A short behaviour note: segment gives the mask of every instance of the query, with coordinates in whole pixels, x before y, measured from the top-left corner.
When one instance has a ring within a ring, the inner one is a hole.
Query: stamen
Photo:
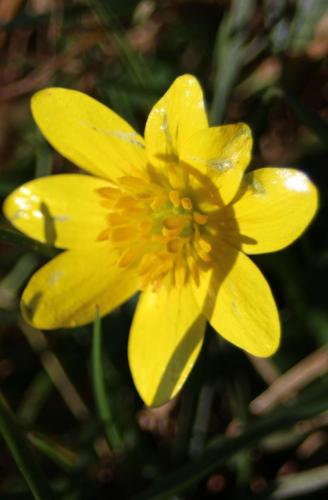
[[[212,250],[212,246],[210,242],[203,237],[202,237],[198,240],[197,244],[198,243],[200,247],[204,252],[208,253]]]
[[[152,210],[155,211],[159,211],[165,204],[167,200],[167,198],[165,194],[164,193],[160,193],[160,194],[155,196],[153,200],[150,204]]]
[[[184,259],[180,256],[179,255],[176,259],[175,263],[174,272],[174,278],[176,286],[179,288],[183,287],[185,285],[187,277],[187,270],[186,265]]]
[[[139,201],[134,198],[135,197],[130,196],[126,195],[128,196],[121,196],[118,200],[115,205],[116,208],[119,208],[124,209],[129,211],[133,210],[134,211],[139,211],[140,209],[143,211],[145,210],[139,206]]]
[[[210,255],[206,252],[200,247],[195,248],[197,254],[201,260],[207,263],[209,263],[213,261],[213,260]]]
[[[169,182],[173,189],[181,189],[183,186],[183,182],[181,177],[178,172],[177,168],[174,165],[170,164],[167,169]]]
[[[97,191],[100,195],[102,197],[108,199],[116,200],[121,194],[121,192],[119,189],[112,187],[103,187],[105,188],[101,188],[97,189]]]
[[[137,177],[127,176],[123,176],[118,179],[119,186],[120,185],[134,192],[147,191],[149,190],[149,184],[148,184],[142,179]]]
[[[171,239],[167,244],[167,248],[169,252],[174,253],[180,253],[182,249],[185,244],[185,240],[181,238]]]
[[[173,190],[169,192],[169,198],[171,202],[175,208],[178,208],[180,204],[180,196],[179,191]]]
[[[116,242],[118,243],[123,241],[135,239],[136,235],[136,228],[133,226],[120,226],[122,227],[117,227],[113,228],[110,232],[110,238],[112,242]]]
[[[97,240],[98,241],[103,241],[108,239],[109,237],[109,232],[110,232],[109,228],[108,228],[104,230],[98,235]]]
[[[191,254],[188,254],[187,258],[187,262],[189,270],[197,286],[198,284],[199,286],[199,269],[197,263],[194,258]]]
[[[208,215],[206,215],[196,211],[194,211],[193,214],[193,218],[196,223],[200,225],[203,225],[207,223],[208,219]]]
[[[141,249],[139,248],[130,248],[123,252],[118,262],[118,266],[121,267],[125,267],[129,266],[133,264],[137,261],[141,254]]]
[[[129,221],[129,219],[128,214],[124,214],[112,212],[113,213],[108,214],[107,218],[108,222],[112,225],[126,225]]]
[[[168,229],[182,229],[190,220],[190,216],[188,215],[180,215],[176,216],[170,216],[165,218],[163,222],[163,226]]]
[[[192,208],[192,202],[190,198],[186,197],[185,197],[181,199],[181,203],[183,208],[186,210],[191,210]]]

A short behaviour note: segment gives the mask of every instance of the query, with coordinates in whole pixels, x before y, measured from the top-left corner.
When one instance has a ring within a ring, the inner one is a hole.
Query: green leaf
[[[29,439],[37,449],[45,455],[51,460],[63,468],[69,470],[77,468],[80,462],[80,459],[78,454],[60,444],[54,440],[44,436],[39,433],[29,433]]]

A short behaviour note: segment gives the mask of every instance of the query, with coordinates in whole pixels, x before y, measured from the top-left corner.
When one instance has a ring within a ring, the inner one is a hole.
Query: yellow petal
[[[71,161],[82,168],[98,176],[113,180],[123,175],[137,175],[138,170],[143,170],[145,165],[145,153],[143,139],[135,132],[133,128],[115,113],[104,105],[92,98],[78,91],[60,88],[48,88],[37,93],[33,96],[31,105],[34,118],[42,133],[55,149]]]
[[[276,350],[279,344],[280,328],[278,313],[269,285],[260,271],[250,259],[240,252],[220,242],[214,265],[211,271],[200,273],[200,285],[195,287],[195,295],[198,302],[203,308],[203,312],[215,330],[228,341],[256,356],[265,357],[272,355]]]
[[[77,248],[86,246],[98,240],[99,235],[107,228],[106,219],[108,211],[100,205],[101,198],[97,190],[105,188],[109,185],[106,181],[86,175],[72,174],[65,174],[39,178],[22,185],[10,194],[5,201],[3,209],[6,216],[15,227],[30,237],[37,240],[59,248]]]
[[[242,187],[233,206],[234,216],[239,227],[241,249],[247,253],[254,254],[274,251],[284,248],[295,240],[306,228],[315,214],[318,204],[318,194],[316,188],[305,174],[297,170],[282,168],[263,168],[250,173],[246,176]],[[239,239],[237,235],[226,233],[231,241]]]
[[[147,405],[158,406],[173,398],[181,388],[194,364],[201,348],[205,327],[205,318],[201,315],[193,297],[190,284],[180,288],[169,286],[168,279],[155,291],[149,288],[142,293],[135,313],[129,339],[129,364],[136,387],[141,397]]]
[[[192,75],[184,75],[177,78],[165,94],[155,105],[151,111],[146,124],[145,133],[145,141],[149,160],[154,166],[161,167],[165,167],[167,162],[175,164],[183,145],[189,138],[193,134],[197,131],[208,127],[208,125],[202,90],[197,80]]]
[[[245,124],[241,123],[234,125],[227,125],[216,127],[212,127],[198,132],[193,135],[188,142],[184,144],[181,154],[181,159],[205,175],[208,176],[219,192],[220,201],[224,204],[229,203],[236,193],[239,187],[244,172],[249,163],[251,157],[252,139],[250,128]]]
[[[64,327],[73,327],[90,322],[94,319],[97,306],[101,315],[105,315],[118,306],[137,291],[137,278],[131,270],[120,268],[117,264],[117,256],[111,249],[108,242],[101,242],[88,249],[68,250],[53,259],[33,275],[23,293],[21,307],[24,318],[35,327],[43,329],[52,329]]]

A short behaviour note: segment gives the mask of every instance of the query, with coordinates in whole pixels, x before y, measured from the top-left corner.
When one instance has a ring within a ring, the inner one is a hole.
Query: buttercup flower
[[[306,175],[294,169],[266,167],[244,174],[251,157],[252,139],[250,129],[244,124],[208,127],[201,88],[194,77],[185,75],[178,78],[152,109],[146,124],[144,140],[119,116],[102,104],[82,93],[61,88],[51,88],[40,91],[32,99],[33,116],[43,134],[54,148],[71,161],[92,175],[73,174],[55,175],[32,180],[15,190],[5,201],[4,212],[13,225],[30,237],[66,250],[34,274],[23,293],[21,307],[25,319],[37,328],[48,329],[77,326],[93,321],[97,306],[103,316],[141,290],[129,337],[128,356],[135,385],[147,405],[159,405],[171,398],[180,390],[201,349],[207,319],[219,335],[255,356],[271,356],[279,344],[280,329],[277,309],[268,284],[259,270],[247,255],[275,251],[287,246],[300,235],[312,219],[317,207],[317,191]]]

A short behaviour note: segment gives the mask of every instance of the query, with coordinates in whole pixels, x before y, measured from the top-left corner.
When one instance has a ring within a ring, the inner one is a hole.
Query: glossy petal
[[[208,127],[208,125],[202,90],[197,80],[192,75],[184,75],[177,78],[166,93],[155,105],[151,111],[146,124],[145,133],[145,141],[149,160],[154,166],[161,167],[167,167],[167,162],[176,163],[183,145],[189,138],[193,134],[197,131]]]
[[[129,362],[134,382],[142,398],[147,405],[158,406],[175,396],[185,381],[200,351],[203,339],[205,327],[205,319],[200,313],[192,293],[190,284],[180,288],[169,286],[167,279],[155,292],[150,287],[142,293],[135,313],[129,339]]]
[[[228,204],[235,195],[239,187],[244,172],[250,161],[251,156],[252,140],[251,132],[249,128],[246,124],[241,124],[213,127],[197,132],[184,144],[181,154],[181,159],[186,163],[194,167],[199,171],[210,178],[212,182],[218,189],[222,204]]]
[[[138,170],[142,171],[145,166],[145,153],[143,139],[135,132],[133,128],[115,113],[104,105],[92,98],[78,91],[59,88],[48,88],[35,94],[32,99],[32,111],[34,118],[42,133],[54,148],[71,161],[82,168],[100,177],[115,180],[118,176],[129,175],[138,175]]]
[[[260,271],[252,261],[242,253],[220,242],[220,247],[212,271],[202,272],[200,284],[195,290],[195,295],[198,302],[203,308],[203,312],[215,330],[228,341],[256,356],[265,357],[272,355],[276,350],[279,344],[280,328],[278,313],[269,285]]]
[[[6,216],[16,228],[32,238],[59,248],[77,248],[87,246],[96,241],[103,230],[107,227],[106,218],[108,211],[100,205],[101,198],[96,190],[110,185],[105,181],[91,176],[75,174],[65,174],[39,178],[22,185],[8,196],[4,204],[4,212]]]
[[[27,321],[35,327],[43,329],[52,329],[64,327],[73,327],[90,322],[94,319],[97,306],[102,316],[108,313],[130,297],[137,289],[137,277],[133,271],[116,267],[117,256],[107,242],[101,242],[88,249],[68,250],[53,259],[33,275],[23,293],[21,304],[22,313]]]
[[[294,241],[306,228],[315,214],[318,204],[318,194],[316,188],[305,174],[297,170],[282,168],[262,168],[254,171],[245,176],[242,188],[233,206],[234,216],[238,223],[243,251],[252,254],[276,251],[285,247]],[[227,236],[232,242],[238,240],[238,234],[230,234],[227,230]]]

